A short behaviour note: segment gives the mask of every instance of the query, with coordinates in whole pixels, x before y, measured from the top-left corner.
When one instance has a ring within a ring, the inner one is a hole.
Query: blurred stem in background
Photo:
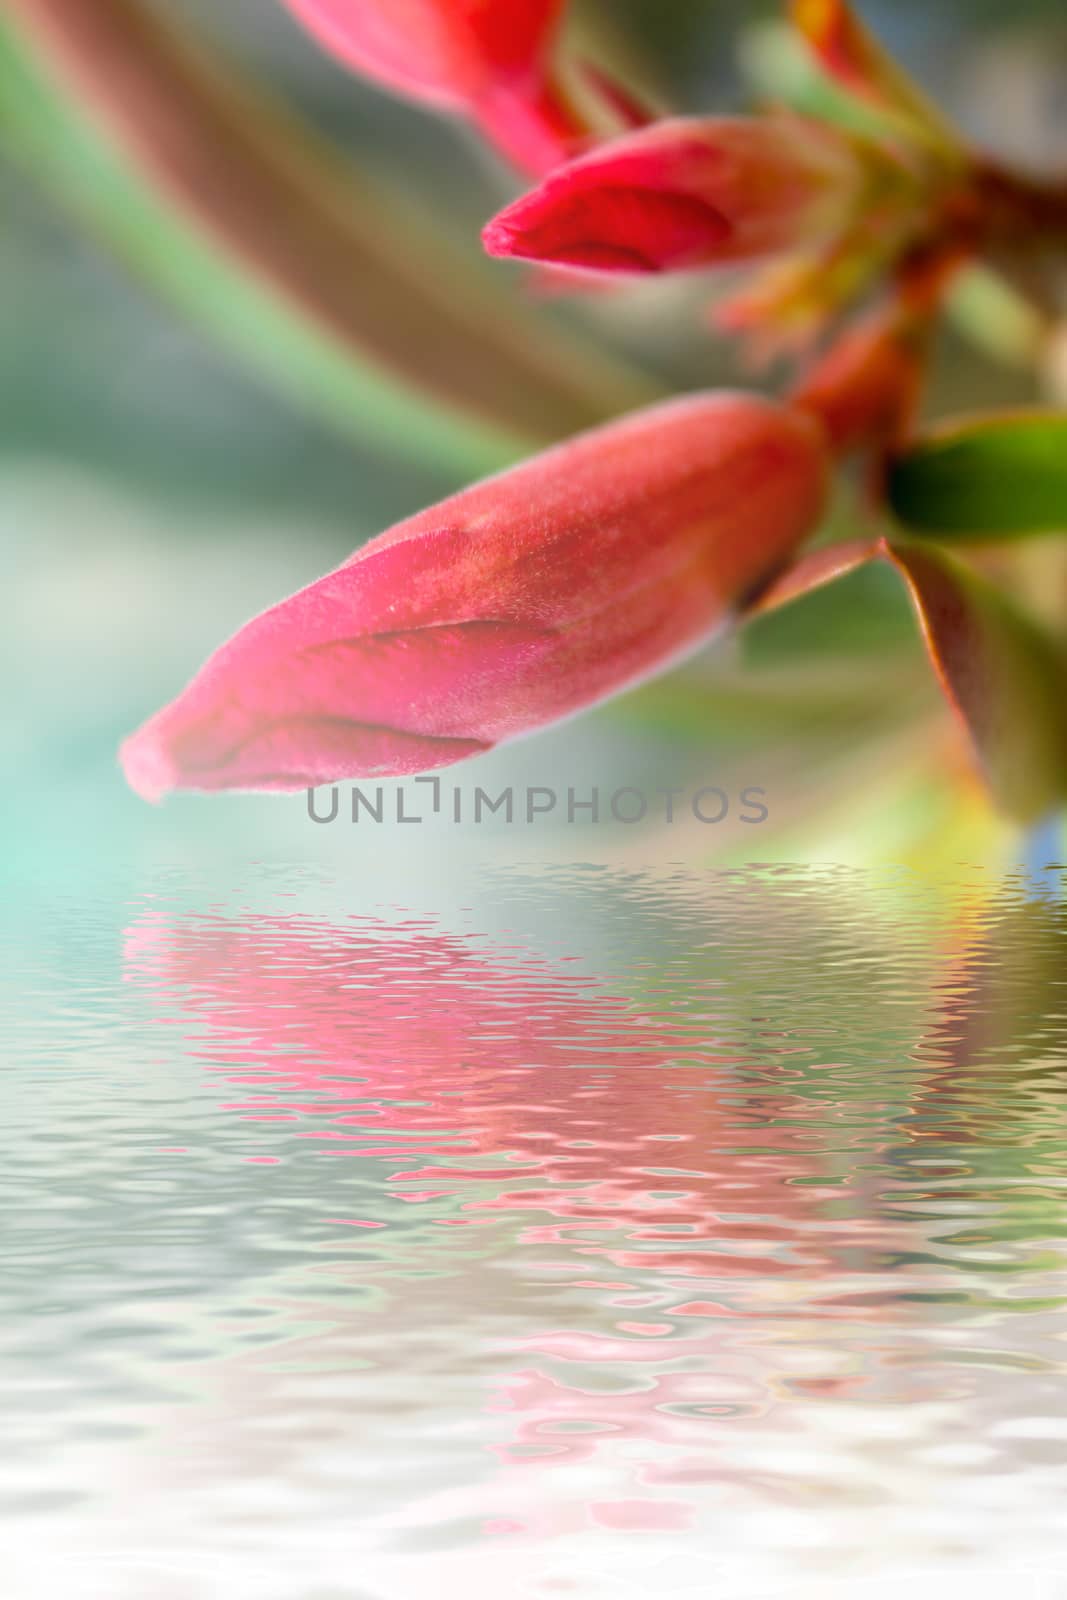
[[[190,315],[333,424],[402,455],[445,468],[459,480],[497,468],[537,445],[651,398],[653,385],[570,333],[565,337],[408,216],[400,218],[395,201],[257,89],[220,69],[136,0],[10,0],[0,23],[0,127],[9,148],[118,252]]]

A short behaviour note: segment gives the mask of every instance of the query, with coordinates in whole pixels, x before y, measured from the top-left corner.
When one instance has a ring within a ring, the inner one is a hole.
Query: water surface
[[[3,940],[6,1044],[3,1508],[14,1595],[179,1600],[215,1593],[283,1600],[404,1600],[417,1596],[747,1596],[1067,1595],[1067,1418],[1063,1306],[1067,1295],[1067,921],[1055,884],[969,872],[936,886],[905,872],[546,868],[475,873],[397,900],[313,870],[252,869],[223,885],[162,871],[13,908]]]

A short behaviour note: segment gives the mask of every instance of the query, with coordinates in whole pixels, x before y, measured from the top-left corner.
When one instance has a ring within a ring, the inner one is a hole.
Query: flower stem
[[[974,184],[982,218],[983,231],[989,240],[999,243],[1015,241],[1024,244],[1047,240],[1067,247],[1067,177],[1039,178],[1019,173],[990,160],[982,160],[976,165]]]

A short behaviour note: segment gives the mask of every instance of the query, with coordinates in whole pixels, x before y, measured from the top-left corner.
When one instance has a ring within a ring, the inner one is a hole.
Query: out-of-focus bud
[[[553,61],[555,36],[567,0],[285,0],[289,7],[329,51],[348,65],[402,95],[472,117],[500,149],[523,168],[539,174],[562,161],[582,142],[587,129],[557,84]]]
[[[847,0],[791,0],[792,19],[814,52],[823,68],[853,94],[872,102],[913,137],[953,165],[965,160],[960,136],[910,76],[890,56],[858,18]]]
[[[846,331],[808,374],[793,395],[793,403],[818,418],[826,429],[834,452],[840,454],[864,447],[885,448],[899,442],[913,423],[918,408],[927,361],[929,328],[926,322],[895,303],[872,313],[854,327]]]
[[[490,255],[529,259],[602,273],[646,274],[754,261],[826,237],[854,204],[862,169],[849,144],[826,127],[800,118],[670,118],[605,144],[551,174],[540,187],[512,204],[487,225],[482,238]]]
[[[855,92],[872,93],[884,86],[890,65],[886,54],[859,20],[846,0],[791,0],[792,19],[828,72]]]
[[[350,777],[404,775],[455,763],[612,696],[695,648],[770,581],[819,521],[826,492],[829,456],[819,427],[804,415],[752,395],[719,392],[668,402],[588,433],[402,523],[361,550],[347,564],[248,624],[209,661],[181,696],[126,742],[121,756],[131,786],[152,800],[175,788],[292,790]]]

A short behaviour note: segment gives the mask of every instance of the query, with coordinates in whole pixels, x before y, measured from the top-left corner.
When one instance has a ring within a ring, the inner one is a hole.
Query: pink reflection
[[[626,1440],[674,1452],[626,1468],[652,1496],[593,1502],[521,1524],[526,1531],[556,1534],[588,1517],[613,1527],[660,1529],[684,1526],[688,1507],[655,1496],[673,1483],[731,1473],[707,1448],[717,1430],[806,1394],[842,1399],[867,1380],[847,1350],[827,1352],[822,1369],[783,1379],[776,1348],[754,1356],[745,1339],[796,1317],[795,1305],[845,1330],[872,1317],[868,1305],[818,1304],[818,1285],[859,1269],[865,1253],[888,1242],[883,1225],[829,1213],[842,1191],[825,1164],[829,1109],[820,1102],[817,1121],[786,1073],[746,1078],[743,1058],[715,990],[694,1016],[649,1007],[626,983],[598,981],[526,950],[500,948],[420,922],[393,928],[360,918],[343,927],[302,917],[234,919],[146,915],[128,933],[128,977],[152,991],[160,1024],[185,1028],[194,1054],[228,1086],[225,1110],[268,1129],[273,1153],[295,1160],[308,1139],[337,1156],[387,1162],[383,1212],[449,1197],[453,1210],[439,1221],[444,1250],[452,1229],[489,1228],[524,1312],[520,1332],[508,1323],[512,1371],[501,1376],[489,1410],[511,1417],[511,1437],[496,1453],[524,1471],[590,1459]],[[536,1294],[545,1268],[551,1282],[594,1290],[579,1327],[553,1326]],[[330,1219],[354,1229],[375,1229],[374,1243],[389,1249],[387,1220],[362,1215]],[[515,1227],[499,1245],[499,1226],[510,1219]]]
[[[294,1137],[329,1140],[339,1153],[378,1156],[426,1155],[427,1137],[440,1133],[429,1148],[500,1154],[498,1168],[421,1168],[403,1177],[441,1180],[507,1181],[515,1163],[544,1167],[547,1148],[573,1125],[586,1126],[603,1091],[586,1088],[585,1073],[659,1069],[693,1052],[668,1015],[649,1013],[593,981],[520,951],[490,952],[477,940],[418,925],[391,930],[380,924],[355,921],[346,929],[305,918],[181,918],[147,914],[129,931],[126,943],[127,976],[153,989],[160,1023],[192,1021],[191,1047],[231,1084],[253,1091],[223,1105],[248,1120],[293,1125]]]
[[[129,930],[127,975],[153,989],[161,1023],[192,1022],[191,1051],[242,1093],[223,1102],[225,1109],[276,1133],[289,1126],[294,1140],[314,1139],[336,1154],[402,1161],[389,1180],[407,1202],[462,1194],[450,1224],[479,1225],[487,1212],[525,1219],[521,1241],[608,1260],[613,1267],[711,1279],[808,1273],[828,1264],[824,1242],[797,1233],[839,1189],[821,1181],[809,1107],[788,1089],[737,1083],[737,1046],[707,1035],[730,1024],[649,1007],[618,984],[597,981],[528,951],[498,948],[423,923],[392,928],[356,918],[346,929],[305,918],[181,918],[149,914]]]

